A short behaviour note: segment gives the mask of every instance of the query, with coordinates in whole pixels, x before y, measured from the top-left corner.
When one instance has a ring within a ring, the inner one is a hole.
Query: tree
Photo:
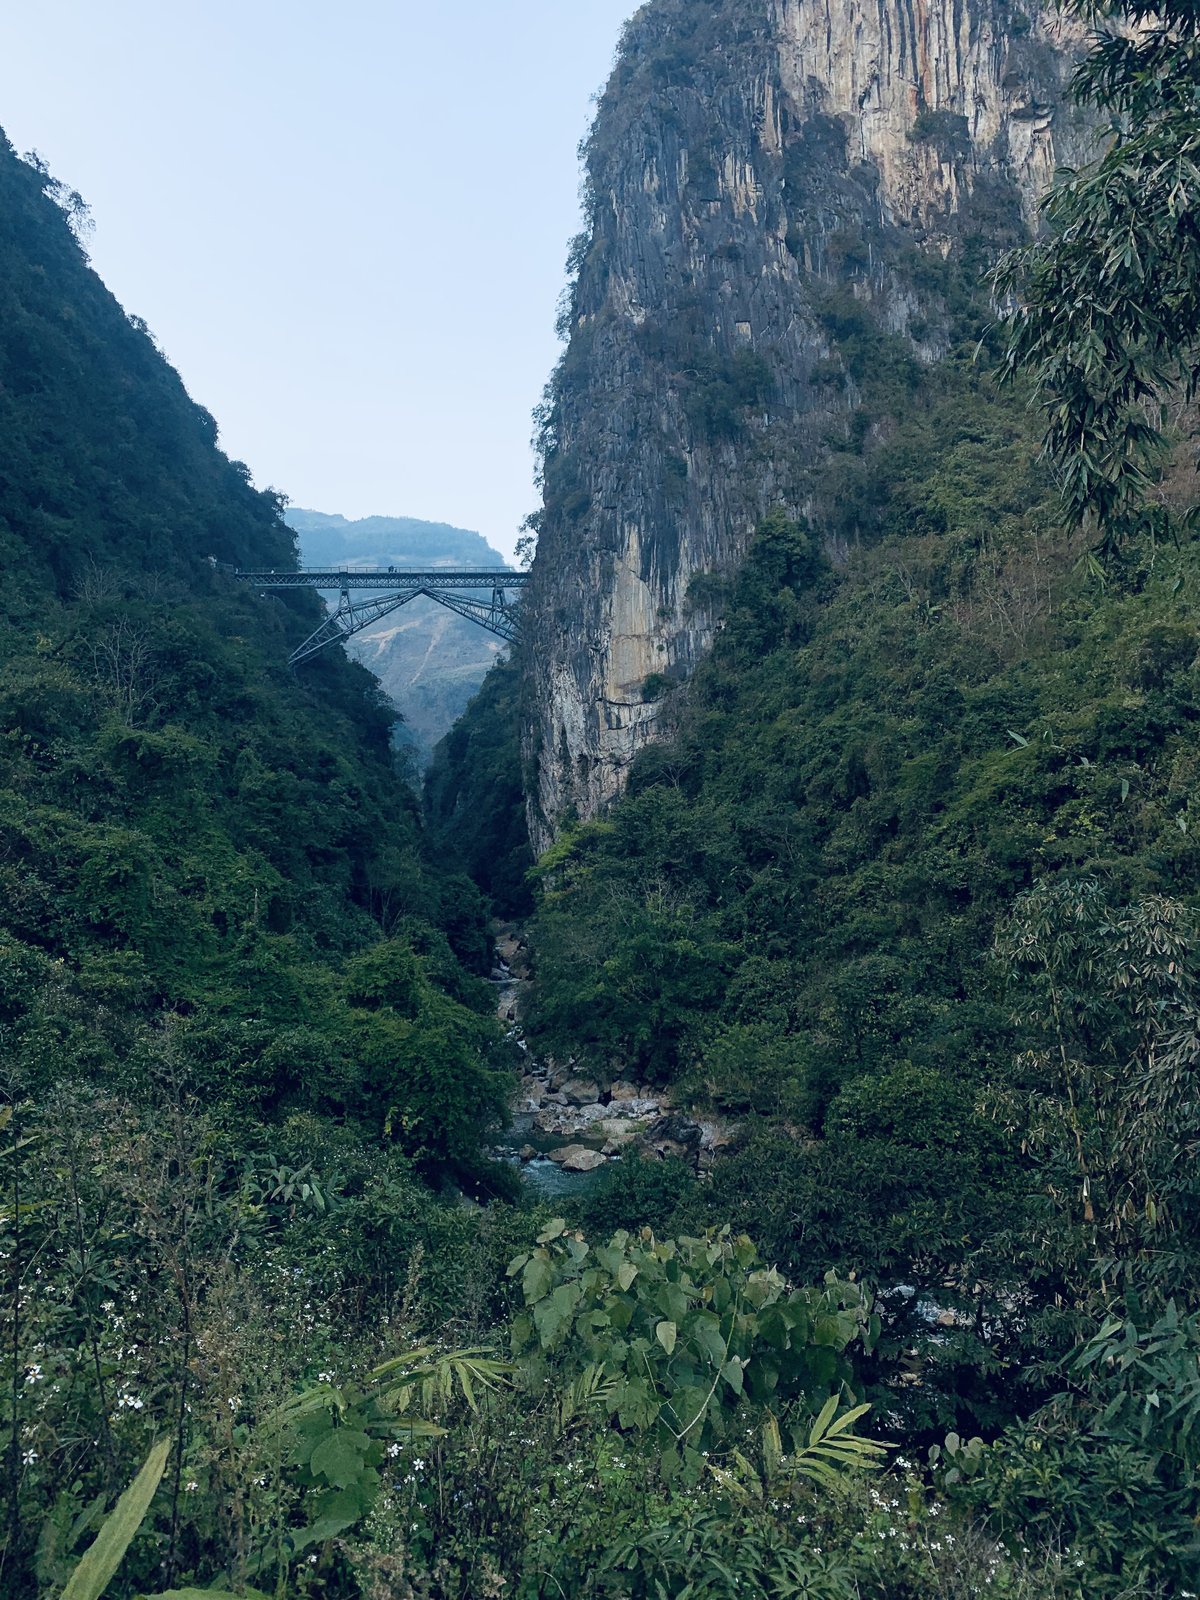
[[[1075,73],[1075,100],[1109,119],[1107,148],[1098,160],[1053,188],[1044,205],[1051,236],[1004,259],[994,278],[1001,297],[1017,301],[1009,326],[1008,368],[1031,370],[1046,423],[1045,452],[1057,470],[1068,519],[1098,528],[1109,552],[1141,530],[1162,529],[1169,523],[1166,508],[1151,501],[1172,404],[1195,395],[1200,372],[1200,11],[1192,0],[1073,0],[1073,6],[1097,27],[1092,48]]]
[[[1180,902],[1154,895],[1126,906],[1114,906],[1099,881],[1041,882],[1018,899],[997,940],[997,953],[1009,972],[1014,1022],[1024,1031],[1026,1047],[1017,1063],[1024,1085],[1024,1140],[1037,1159],[1053,1206],[1047,1230],[1062,1241],[1064,1223],[1077,1230],[1081,1255],[1100,1264],[1109,1283],[1123,1271],[1162,1297],[1175,1292],[1180,1276],[1191,1276],[1197,1197],[1194,1169],[1200,1134],[1194,1087],[1200,1054],[1200,1015],[1195,986],[1195,914]],[[1048,1235],[1041,1249],[1050,1258],[1056,1246]]]

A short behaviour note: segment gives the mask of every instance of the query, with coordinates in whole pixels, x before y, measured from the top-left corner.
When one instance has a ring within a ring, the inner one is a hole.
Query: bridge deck
[[[526,584],[529,574],[508,569],[476,569],[446,568],[422,570],[390,567],[385,569],[355,569],[304,568],[295,570],[269,571],[238,570],[233,576],[260,589],[314,588],[328,590],[366,589],[375,590],[426,586],[432,588],[519,588]]]

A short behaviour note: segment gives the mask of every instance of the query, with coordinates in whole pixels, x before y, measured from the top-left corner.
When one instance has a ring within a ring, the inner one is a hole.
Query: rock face
[[[930,276],[971,239],[1004,245],[1027,231],[1054,167],[1084,155],[1089,132],[1062,96],[1082,31],[1037,2],[1019,13],[1001,0],[650,0],[630,23],[588,147],[589,233],[576,243],[568,347],[551,389],[545,427],[545,501],[528,608],[529,711],[524,734],[534,848],[546,848],[565,815],[593,816],[620,791],[631,758],[669,726],[671,694],[710,646],[718,623],[721,579],[736,567],[759,520],[771,506],[807,513],[811,470],[833,431],[848,429],[858,398],[829,329],[839,303],[862,303],[928,362],[945,350],[945,314]]]

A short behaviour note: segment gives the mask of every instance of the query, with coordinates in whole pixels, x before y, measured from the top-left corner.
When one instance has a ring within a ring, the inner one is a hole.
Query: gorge
[[[1005,0],[650,0],[631,17],[584,149],[586,229],[571,249],[562,356],[538,416],[542,503],[515,642],[427,633],[402,666],[410,685],[438,672],[428,737],[478,680],[417,786],[383,682],[336,642],[289,666],[324,623],[316,586],[341,565],[371,590],[392,565],[493,562],[480,536],[444,526],[292,510],[219,447],[217,424],[90,267],[77,196],[0,137],[0,1197],[0,1595],[60,1600],[1185,1600],[1200,1569],[1200,983],[1200,539],[1187,342],[1156,389],[1146,349],[1200,307],[1199,20],[1177,7],[1161,29],[1137,8],[1019,9]],[[1114,471],[1088,431],[1132,372],[1126,427],[1145,516],[1075,515],[1045,429],[1076,430],[1075,489]],[[431,144],[454,206],[483,181]],[[1082,164],[1054,216],[1038,205],[1059,164]],[[1049,283],[1051,338],[1019,342]],[[457,120],[468,115],[452,69],[429,63]],[[995,304],[992,268],[1006,256],[1013,304]]]

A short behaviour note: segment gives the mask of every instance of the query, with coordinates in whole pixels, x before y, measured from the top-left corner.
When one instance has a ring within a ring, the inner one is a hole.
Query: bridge
[[[262,592],[304,589],[339,593],[339,603],[317,630],[290,655],[291,665],[297,665],[334,643],[346,639],[422,595],[471,620],[511,643],[518,637],[517,600],[509,601],[509,591],[519,591],[527,584],[530,574],[506,569],[463,569],[449,568],[420,571],[391,567],[384,569],[334,569],[304,568],[286,571],[236,571],[233,576]]]

